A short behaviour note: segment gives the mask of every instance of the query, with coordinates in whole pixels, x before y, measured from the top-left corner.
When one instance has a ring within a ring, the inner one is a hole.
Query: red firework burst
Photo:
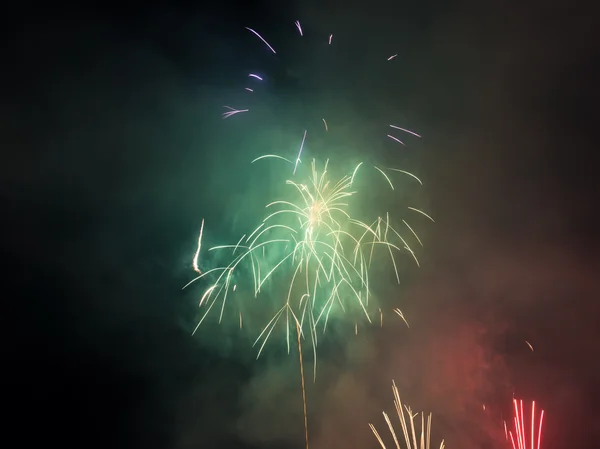
[[[523,406],[523,400],[513,399],[514,411],[515,415],[513,419],[514,426],[514,430],[508,431],[505,424],[506,439],[510,439],[513,449],[541,449],[541,438],[544,415],[544,410],[541,411],[536,421],[536,406],[535,401],[532,401],[531,410],[530,428],[528,432],[526,428]]]

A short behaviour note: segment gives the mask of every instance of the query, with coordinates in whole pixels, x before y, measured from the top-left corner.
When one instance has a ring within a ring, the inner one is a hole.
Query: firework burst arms
[[[201,237],[193,264],[199,276],[191,282],[210,277],[212,281],[200,299],[200,306],[205,308],[196,330],[218,303],[220,321],[229,296],[235,294],[257,297],[276,276],[283,282],[286,293],[282,294],[280,306],[264,327],[254,343],[259,346],[258,357],[279,323],[284,321],[287,329],[286,340],[289,352],[291,331],[297,326],[303,336],[308,333],[315,355],[319,328],[325,331],[333,310],[358,312],[371,321],[368,309],[373,289],[369,282],[369,270],[378,248],[388,254],[396,279],[400,281],[396,259],[399,253],[407,253],[418,265],[418,259],[412,247],[414,243],[421,244],[421,239],[406,220],[402,220],[404,236],[392,223],[388,212],[367,222],[356,219],[352,214],[352,204],[359,192],[354,183],[363,165],[359,164],[350,172],[338,179],[331,179],[328,160],[321,170],[313,158],[308,176],[297,180],[295,174],[285,182],[289,197],[266,204],[267,215],[256,228],[233,245],[219,245],[207,251],[230,251],[230,263],[203,271],[199,267]],[[394,172],[407,175],[420,183],[417,177],[403,170],[374,168],[394,190],[394,185],[388,173]],[[250,273],[251,289],[240,293],[237,287],[238,272]],[[276,155],[266,155],[255,159],[252,163],[267,159],[277,159],[298,168],[298,163]],[[409,206],[409,211],[417,216],[431,217],[418,209]]]

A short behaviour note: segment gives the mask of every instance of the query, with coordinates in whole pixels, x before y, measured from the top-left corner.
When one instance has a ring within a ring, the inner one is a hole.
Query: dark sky
[[[448,448],[503,448],[501,417],[510,412],[511,395],[537,401],[547,410],[544,449],[599,447],[599,395],[600,249],[597,187],[598,21],[581,3],[554,7],[551,2],[465,2],[313,1],[304,2],[237,2],[103,6],[99,8],[69,5],[7,11],[3,28],[6,40],[0,108],[3,289],[3,410],[8,419],[4,438],[20,445],[59,445],[63,447],[224,448],[303,447],[303,433],[296,358],[273,351],[257,363],[249,334],[231,333],[231,326],[209,323],[191,338],[200,290],[180,291],[192,277],[191,263],[200,222],[205,217],[207,243],[235,240],[275,188],[271,172],[255,173],[247,165],[258,154],[292,148],[306,124],[324,110],[341,131],[326,157],[396,158],[420,176],[426,185],[420,200],[436,218],[436,225],[423,225],[425,243],[420,270],[409,270],[401,287],[385,286],[385,295],[405,311],[411,330],[395,325],[362,330],[358,337],[334,334],[322,349],[318,382],[308,387],[311,447],[377,447],[367,423],[385,427],[380,412],[392,408],[391,379],[414,409],[432,411],[435,441],[444,436]],[[269,87],[253,105],[258,112],[221,121],[221,105],[242,100],[246,73],[260,68],[269,78]],[[401,150],[372,136],[392,121],[420,131],[424,138]],[[260,29],[279,50],[273,59],[243,27]],[[334,33],[335,52],[324,54],[321,37]],[[294,20],[304,24],[306,45],[296,38]],[[393,66],[385,58],[398,53]]]

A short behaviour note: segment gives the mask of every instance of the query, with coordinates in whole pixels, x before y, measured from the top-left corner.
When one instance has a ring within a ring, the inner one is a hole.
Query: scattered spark
[[[409,324],[405,317],[404,317],[403,313],[399,308],[395,308],[393,311],[402,319],[407,326],[408,327],[410,328]]]
[[[328,126],[326,121],[323,117],[322,120],[324,124],[326,132],[328,131]]]
[[[289,163],[293,163],[288,159],[278,155],[268,154],[267,155],[263,155],[258,157],[251,161],[251,164],[263,159],[270,158],[278,159],[283,160]]]
[[[204,223],[204,219],[202,219],[199,235],[196,253],[195,254],[193,258],[193,270],[199,274],[202,274],[200,269],[198,265],[198,260],[201,248],[201,244],[203,232]]]
[[[430,220],[431,221],[435,223],[435,220],[430,216],[424,212],[420,210],[413,207],[408,207],[408,209],[416,212],[424,216]]]
[[[248,77],[254,78],[258,80],[263,81],[263,78],[260,76],[256,74],[252,73],[248,74]]]
[[[329,45],[331,45],[332,41],[333,34],[332,33],[329,37]]]
[[[269,49],[275,54],[276,54],[276,52],[272,46],[257,32],[254,30],[248,27],[245,27],[246,29],[256,35],[262,42],[266,44]]]
[[[423,137],[422,136],[410,130],[394,125],[388,125],[392,128],[400,130],[415,136],[419,138]]]
[[[387,137],[405,146],[406,146],[404,142],[403,142],[397,138],[389,134],[388,133]]]
[[[302,28],[300,23],[297,19],[295,22],[295,24],[301,36],[303,36],[303,33]]]
[[[253,89],[247,87],[244,89],[250,92],[254,92]]]
[[[386,180],[390,186],[392,190],[395,190],[393,184],[390,179],[385,173],[384,171],[379,168],[375,166],[373,167],[380,172]]]
[[[405,174],[411,177],[417,181],[420,185],[423,185],[422,181],[415,175],[407,171],[401,170],[402,169],[390,168],[386,168],[389,170]]]
[[[528,342],[527,340],[525,341],[528,346],[531,350],[533,353],[534,351],[534,349],[530,342]]]
[[[387,61],[390,61],[394,59],[399,55],[397,54],[395,54],[387,58]]]
[[[300,148],[298,154],[295,164],[293,172],[293,175],[295,175],[298,165],[301,161],[301,155],[303,150],[304,144],[306,138],[307,130],[305,130],[304,133]]]
[[[224,120],[225,119],[237,114],[247,112],[250,110],[248,109],[236,109],[229,106],[222,106],[225,108],[230,110],[221,114]]]

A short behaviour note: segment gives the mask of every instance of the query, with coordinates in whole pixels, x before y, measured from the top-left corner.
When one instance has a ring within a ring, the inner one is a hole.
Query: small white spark
[[[387,137],[405,146],[404,142],[403,142],[397,138],[393,136],[388,134]]]
[[[193,258],[193,267],[194,271],[200,274],[201,274],[201,270],[199,268],[198,264],[198,260],[201,248],[202,237],[203,233],[204,219],[202,219],[198,242],[197,250]]]
[[[392,128],[400,130],[415,136],[419,138],[423,137],[422,136],[410,130],[394,125],[388,125]]]

